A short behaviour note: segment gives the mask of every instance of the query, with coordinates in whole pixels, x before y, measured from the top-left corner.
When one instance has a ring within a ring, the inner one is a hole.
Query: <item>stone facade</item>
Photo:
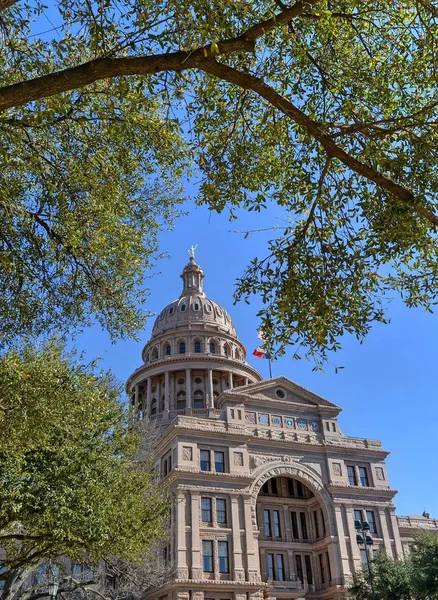
[[[423,528],[438,530],[437,521],[423,517],[396,517],[393,501],[396,492],[389,484],[385,461],[388,454],[379,441],[345,436],[338,428],[339,407],[284,377],[264,381],[258,372],[245,362],[246,352],[226,311],[207,298],[203,290],[203,273],[192,257],[182,273],[183,289],[181,296],[162,311],[155,322],[152,337],[143,350],[144,364],[132,374],[127,384],[136,417],[154,422],[160,427],[161,437],[156,450],[156,468],[160,479],[168,485],[174,498],[170,545],[165,554],[174,569],[174,577],[166,586],[147,595],[152,600],[257,600],[267,596],[283,599],[299,598],[332,600],[346,598],[346,585],[353,571],[361,565],[364,555],[356,541],[354,518],[369,521],[374,542],[373,549],[381,548],[390,556],[401,557],[407,552],[415,532]]]

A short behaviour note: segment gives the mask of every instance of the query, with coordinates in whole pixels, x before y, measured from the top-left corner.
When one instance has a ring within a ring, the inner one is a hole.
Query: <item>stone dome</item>
[[[217,303],[209,299],[204,292],[202,283],[204,278],[204,274],[200,266],[195,261],[193,256],[185,267],[181,275],[183,282],[183,289],[181,295],[162,310],[155,321],[152,332],[152,339],[170,330],[185,329],[194,326],[225,333],[233,337],[237,338],[234,325],[227,311]]]

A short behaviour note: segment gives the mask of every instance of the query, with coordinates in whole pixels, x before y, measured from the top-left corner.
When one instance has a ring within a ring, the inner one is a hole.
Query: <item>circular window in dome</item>
[[[199,304],[197,303],[195,303],[193,307],[195,312],[198,312],[199,310]]]
[[[285,390],[281,388],[277,388],[275,391],[276,397],[282,400],[283,400],[286,398],[286,394]]]
[[[203,382],[201,381],[203,381],[201,377],[195,377],[194,382],[195,380],[195,383],[199,384]]]
[[[181,312],[185,312],[186,310],[186,304],[182,304],[180,308]]]
[[[215,378],[213,378],[213,385],[217,385],[219,384],[219,380]]]
[[[218,307],[217,306],[216,311],[218,315],[219,316],[223,316],[223,314],[222,310]]]
[[[178,378],[177,382],[179,385],[183,385],[185,383],[185,379],[183,378]]]
[[[164,318],[165,312],[164,310],[160,313],[159,318],[161,320]]]
[[[212,308],[211,305],[207,304],[205,307],[205,309],[207,313],[211,313],[212,312]]]
[[[170,307],[169,310],[169,315],[172,315],[174,311],[174,307]]]

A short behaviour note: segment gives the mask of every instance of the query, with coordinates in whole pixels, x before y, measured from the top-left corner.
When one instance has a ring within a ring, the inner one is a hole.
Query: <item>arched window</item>
[[[186,350],[186,347],[185,342],[180,342],[179,345],[179,353],[181,354],[185,354]]]
[[[194,352],[196,353],[200,353],[201,351],[201,342],[198,340],[197,339],[194,343]]]
[[[204,408],[204,393],[200,390],[196,390],[193,395],[193,405],[195,409],[200,409]]]
[[[177,395],[177,410],[182,410],[186,408],[186,394],[184,391],[180,391]]]
[[[165,354],[166,356],[170,356],[171,354],[171,347],[169,344],[165,346]]]
[[[155,347],[153,350],[152,355],[152,360],[157,360],[158,358],[158,348]]]
[[[216,352],[216,346],[214,342],[210,342],[210,353],[215,354]]]
[[[231,347],[227,344],[225,344],[224,347],[224,355],[227,357],[231,355],[230,348]]]

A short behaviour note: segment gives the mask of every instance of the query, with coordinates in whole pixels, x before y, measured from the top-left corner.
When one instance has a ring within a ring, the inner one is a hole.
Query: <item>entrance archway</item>
[[[258,538],[261,579],[268,582],[274,596],[280,599],[300,598],[306,593],[328,590],[337,583],[335,559],[337,553],[331,535],[333,526],[328,494],[321,484],[309,473],[284,465],[267,469],[265,464],[264,473],[260,473],[253,487],[253,495]]]

